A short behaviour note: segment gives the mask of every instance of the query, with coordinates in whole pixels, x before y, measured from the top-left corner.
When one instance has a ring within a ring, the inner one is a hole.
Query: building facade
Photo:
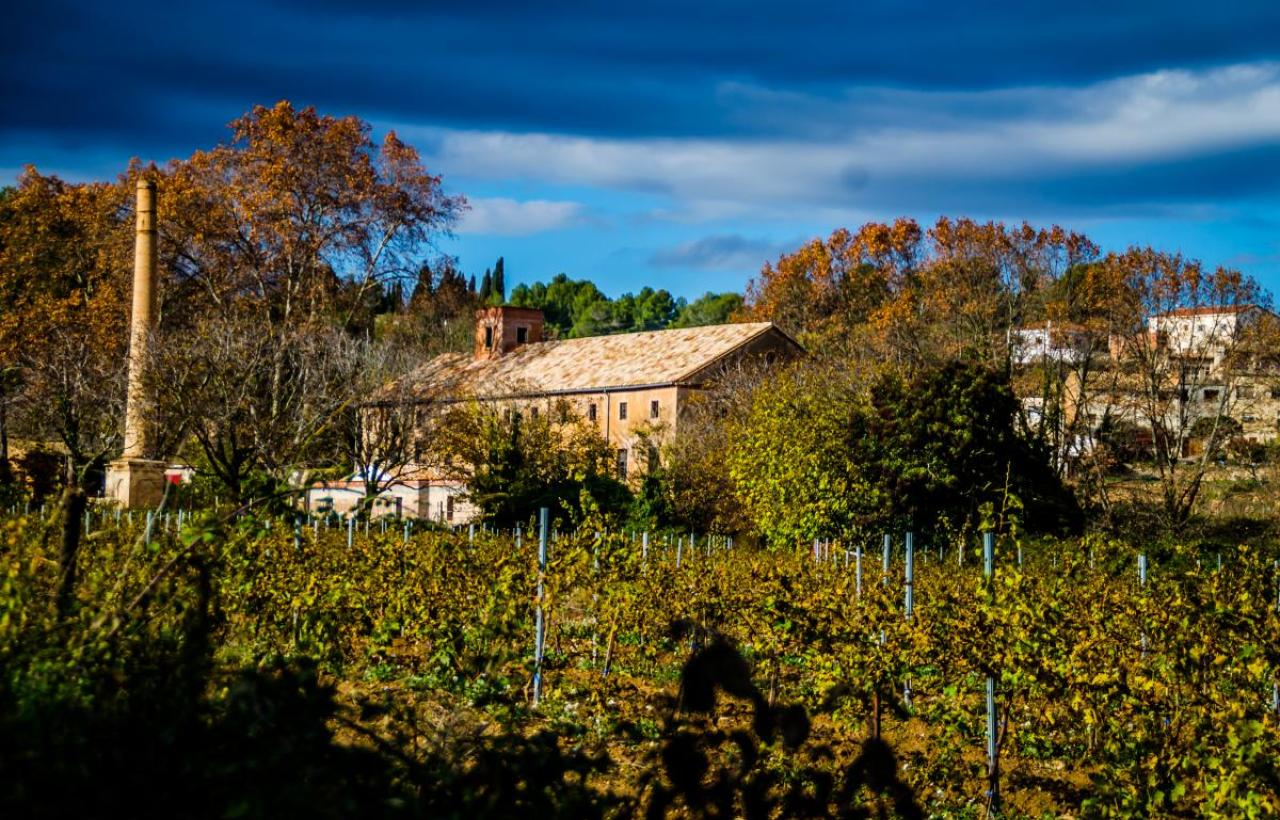
[[[724,369],[745,361],[774,362],[804,354],[800,345],[771,323],[742,323],[547,341],[541,311],[503,306],[478,310],[474,348],[472,354],[443,354],[422,365],[408,377],[407,390],[398,390],[396,401],[417,403],[430,415],[459,402],[478,402],[504,414],[546,415],[555,421],[586,420],[613,450],[618,476],[634,481],[647,469],[662,444],[679,434],[683,414],[692,398],[714,388]],[[424,457],[421,464],[411,464],[385,491],[384,513],[431,519],[454,524],[467,523],[479,513],[468,501],[465,480],[429,466],[432,460]],[[308,504],[342,513],[352,510],[363,498],[363,482],[345,481],[311,489]]]

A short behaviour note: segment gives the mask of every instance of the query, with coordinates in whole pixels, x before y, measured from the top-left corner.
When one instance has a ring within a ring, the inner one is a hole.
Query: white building
[[[1152,316],[1148,321],[1148,329],[1158,347],[1176,356],[1203,358],[1215,371],[1222,363],[1222,358],[1235,344],[1246,330],[1255,325],[1262,317],[1273,314],[1258,305],[1238,305],[1238,306],[1182,308]]]
[[[1027,325],[1011,331],[1010,344],[1013,362],[1018,365],[1026,365],[1048,360],[1076,364],[1082,361],[1088,355],[1090,338],[1086,330],[1076,325],[1048,321],[1043,323]]]

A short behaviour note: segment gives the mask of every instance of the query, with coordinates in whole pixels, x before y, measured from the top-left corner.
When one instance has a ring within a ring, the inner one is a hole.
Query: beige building
[[[1178,309],[1149,317],[1141,335],[1108,337],[1107,356],[1015,356],[1024,411],[1033,424],[1045,416],[1039,392],[1046,382],[1035,366],[1046,362],[1062,364],[1061,422],[1076,433],[1072,439],[1060,443],[1067,455],[1075,456],[1091,450],[1099,424],[1106,417],[1132,425],[1151,442],[1157,425],[1176,438],[1182,457],[1193,458],[1203,453],[1204,429],[1213,429],[1215,419],[1239,423],[1238,437],[1257,444],[1272,442],[1280,435],[1280,356],[1272,326],[1278,319],[1269,309],[1254,305]],[[1032,354],[1049,350],[1053,342],[1038,326],[1013,333]],[[1088,388],[1082,390],[1082,376],[1088,373]],[[1081,344],[1082,351],[1101,346]]]
[[[679,432],[682,415],[692,397],[715,386],[715,377],[727,367],[745,360],[770,362],[803,354],[801,346],[772,323],[744,323],[545,341],[542,312],[516,307],[492,307],[478,311],[473,354],[443,354],[419,367],[408,379],[408,399],[428,409],[474,399],[507,413],[547,414],[555,420],[586,419],[614,450],[618,474],[632,480],[644,472],[659,446]],[[473,520],[477,511],[467,502],[465,482],[443,476],[424,465],[411,465],[380,501],[382,510],[458,524]],[[347,481],[312,490],[311,508],[345,511],[360,501],[358,483]]]

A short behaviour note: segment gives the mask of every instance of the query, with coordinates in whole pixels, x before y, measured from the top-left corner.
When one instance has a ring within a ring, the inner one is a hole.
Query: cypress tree
[[[428,264],[424,263],[419,270],[416,283],[410,297],[411,304],[419,304],[424,300],[430,298],[434,290],[434,275]]]
[[[468,292],[472,294],[476,294],[476,279],[474,273],[470,278],[468,284]]]
[[[493,270],[492,293],[497,296],[499,302],[505,302],[506,296],[505,286],[504,263],[503,257],[499,257]]]
[[[483,302],[488,300],[492,292],[492,274],[490,270],[486,269],[480,287],[479,296]]]

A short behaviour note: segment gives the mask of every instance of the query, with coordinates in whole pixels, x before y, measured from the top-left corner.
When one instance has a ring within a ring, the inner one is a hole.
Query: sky
[[[437,2],[297,0],[82,3],[20,1],[8,8],[0,80],[0,184],[10,184],[27,164],[74,180],[113,179],[132,157],[163,162],[227,140],[226,123],[254,106],[284,99],[334,115],[354,115],[413,144],[450,192],[466,195],[471,207],[439,246],[469,272],[481,272],[502,255],[509,285],[564,274],[594,280],[611,296],[650,285],[693,299],[705,291],[740,290],[765,261],[835,229],[908,215],[929,224],[940,215],[1073,227],[1110,250],[1143,243],[1243,270],[1280,294],[1280,2],[917,2],[596,2]]]

